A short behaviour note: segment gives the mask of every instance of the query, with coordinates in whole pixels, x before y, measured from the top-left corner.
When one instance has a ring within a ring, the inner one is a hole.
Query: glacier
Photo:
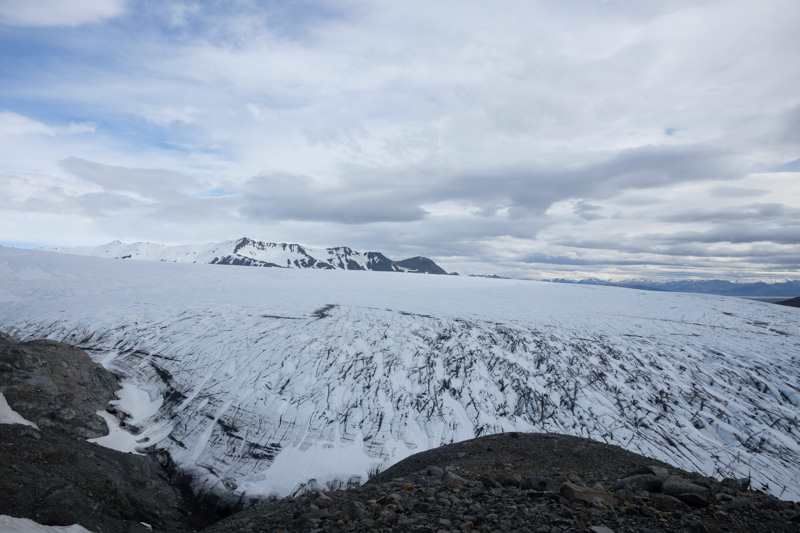
[[[750,477],[754,486],[786,499],[800,500],[800,315],[797,309],[726,297],[515,280],[444,276],[400,276],[387,272],[250,268],[140,261],[134,262],[0,247],[0,329],[23,339],[43,337],[73,343],[125,378],[115,410],[124,429],[135,435],[139,451],[162,449],[206,487],[245,495],[287,494],[314,472],[318,481],[364,478],[368,470],[445,443],[503,431],[559,432],[592,438],[716,477]]]

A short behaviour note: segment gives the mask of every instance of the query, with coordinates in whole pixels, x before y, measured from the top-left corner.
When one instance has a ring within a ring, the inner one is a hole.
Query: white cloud
[[[98,22],[121,15],[125,10],[126,4],[125,0],[0,0],[0,24],[20,26],[46,27],[51,26],[75,26]]]
[[[20,114],[5,111],[0,113],[0,136],[39,135],[54,135],[56,130],[42,123]]]
[[[163,107],[151,107],[143,109],[141,113],[145,119],[159,126],[167,126],[178,123],[189,124],[194,123],[199,112],[197,108],[190,106],[173,107],[169,106]]]
[[[4,111],[0,113],[0,137],[31,136],[37,136],[76,135],[96,132],[96,125],[88,122],[71,122],[62,126],[49,125],[26,116],[12,112]]]

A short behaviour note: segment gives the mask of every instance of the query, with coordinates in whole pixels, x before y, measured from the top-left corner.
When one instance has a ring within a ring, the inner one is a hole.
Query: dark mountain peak
[[[421,256],[417,256],[394,262],[396,265],[407,271],[412,272],[435,274],[447,274],[447,272],[435,263],[432,259]]]
[[[253,240],[247,237],[242,237],[235,241],[235,245],[233,253],[239,252],[238,251],[238,250],[248,245],[253,242],[255,242]]]
[[[396,271],[400,270],[393,261],[380,252],[369,251],[365,253],[367,260],[368,269],[378,271]]]
[[[800,307],[800,297],[797,297],[793,298],[777,302],[778,304],[787,306],[796,307]]]
[[[332,252],[337,252],[349,255],[354,253],[353,249],[347,246],[337,246],[333,247],[327,248],[327,251]]]
[[[270,248],[280,249],[286,251],[296,252],[302,254],[306,253],[302,245],[297,243],[275,242],[257,240],[247,237],[242,237],[236,241],[233,253],[237,253],[244,248],[250,246],[260,250],[264,250]]]

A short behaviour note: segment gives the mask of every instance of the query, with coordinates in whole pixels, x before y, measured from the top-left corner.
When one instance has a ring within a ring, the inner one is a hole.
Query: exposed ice
[[[352,477],[356,477],[361,481],[366,481],[371,468],[377,466],[376,460],[368,455],[365,451],[362,439],[358,437],[350,442],[315,442],[306,449],[299,447],[289,447],[282,450],[268,470],[240,479],[238,488],[250,495],[287,495],[300,485],[313,479],[322,486],[332,481],[346,481]]]

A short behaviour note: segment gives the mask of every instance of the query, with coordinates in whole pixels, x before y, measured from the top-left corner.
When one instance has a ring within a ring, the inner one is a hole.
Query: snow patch
[[[36,424],[26,419],[17,412],[13,410],[2,393],[0,393],[0,424],[17,424],[30,426],[39,429]]]
[[[118,409],[126,413],[130,418],[125,422],[137,426],[145,422],[151,417],[156,415],[162,405],[163,401],[162,397],[155,391],[150,391],[146,390],[130,380],[124,379],[121,384],[122,388],[116,392],[118,399],[109,402]]]
[[[6,515],[0,515],[0,531],[4,533],[90,533],[92,532],[76,524],[69,526],[46,526],[25,518],[19,518]]]
[[[126,427],[133,427],[138,431],[140,427],[144,428],[135,434],[122,427],[118,418],[105,410],[97,411],[97,415],[105,420],[109,431],[108,435],[89,439],[88,441],[108,448],[127,453],[141,454],[138,450],[155,445],[167,437],[172,430],[173,426],[172,421],[165,419],[155,419],[163,403],[163,399],[158,391],[145,389],[126,377],[121,384],[121,389],[116,392],[118,399],[109,402],[117,410],[128,416],[125,421]]]
[[[104,447],[126,453],[142,454],[136,450],[142,446],[138,437],[126,431],[120,427],[119,420],[113,415],[106,411],[101,410],[96,412],[97,415],[104,419],[107,425],[109,433],[105,436],[87,439],[89,443],[94,443]]]

